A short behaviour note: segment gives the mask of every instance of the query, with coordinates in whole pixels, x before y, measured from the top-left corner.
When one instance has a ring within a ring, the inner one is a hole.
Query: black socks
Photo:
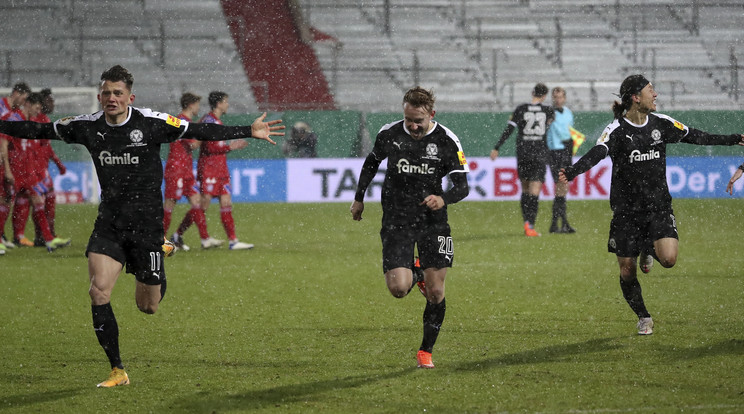
[[[104,350],[110,362],[112,368],[116,367],[123,368],[119,352],[118,333],[118,325],[116,320],[110,303],[103,305],[92,305],[93,324],[94,330],[100,344]]]
[[[445,299],[444,299],[438,304],[434,304],[428,301],[425,308],[423,316],[423,338],[420,350],[421,350],[431,353],[432,351],[445,316],[446,306]]]
[[[632,281],[627,282],[620,278],[620,284],[623,295],[628,304],[633,311],[640,318],[651,317],[645,306],[642,295],[642,289],[637,278]]]
[[[552,219],[553,223],[557,223],[558,219],[562,219],[563,223],[567,223],[566,214],[566,197],[560,197],[556,196],[554,199],[552,215]]]

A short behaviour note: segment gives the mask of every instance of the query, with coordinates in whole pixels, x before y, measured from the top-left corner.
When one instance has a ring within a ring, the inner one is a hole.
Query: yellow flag
[[[573,142],[572,155],[576,154],[579,148],[583,143],[585,140],[585,135],[579,131],[569,126],[569,129],[571,136]]]

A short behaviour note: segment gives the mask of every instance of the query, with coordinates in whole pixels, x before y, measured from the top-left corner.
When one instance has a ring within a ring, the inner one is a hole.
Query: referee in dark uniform
[[[118,64],[102,73],[98,98],[103,110],[93,114],[64,118],[52,124],[29,122],[0,122],[0,133],[30,139],[56,139],[85,146],[91,155],[101,187],[101,202],[87,251],[94,331],[109,360],[112,370],[107,380],[99,383],[98,387],[110,387],[129,384],[129,378],[123,367],[119,351],[118,326],[110,302],[111,292],[125,264],[127,273],[134,274],[136,281],[135,295],[138,308],[145,313],[154,314],[165,293],[166,283],[162,247],[164,238],[161,184],[164,176],[160,155],[161,144],[169,143],[181,138],[204,140],[226,140],[247,137],[265,140],[275,145],[270,136],[284,134],[276,131],[284,128],[279,120],[264,122],[265,113],[250,126],[229,127],[213,124],[193,124],[170,115],[130,106],[136,97],[132,94],[133,76]]]
[[[419,87],[408,90],[403,99],[403,119],[383,126],[377,136],[373,149],[364,161],[351,211],[353,220],[361,220],[364,207],[364,196],[382,161],[387,158],[387,167],[383,184],[381,198],[383,212],[380,236],[382,241],[383,269],[387,286],[393,297],[404,298],[414,285],[418,284],[427,301],[423,316],[423,339],[417,357],[418,368],[434,368],[431,354],[445,315],[445,276],[454,259],[454,249],[447,216],[447,206],[465,198],[469,192],[466,175],[469,170],[459,139],[453,132],[433,120],[435,98],[432,92]],[[453,187],[445,192],[442,188],[442,179],[449,174]],[[419,250],[420,266],[414,273],[414,246]]]
[[[512,114],[505,129],[490,155],[492,161],[498,157],[500,148],[516,128],[518,132],[516,147],[517,168],[522,190],[520,203],[524,224],[525,235],[529,237],[541,236],[534,228],[538,211],[539,195],[546,176],[546,165],[549,161],[549,153],[546,140],[548,129],[555,117],[553,108],[543,103],[547,97],[548,89],[546,85],[538,82],[533,89],[531,102],[519,105]]]
[[[680,142],[701,145],[744,145],[744,135],[714,135],[691,128],[665,115],[655,113],[657,94],[652,84],[642,75],[631,75],[623,81],[620,88],[620,102],[615,102],[613,109],[615,120],[605,128],[596,145],[575,164],[562,170],[559,174],[561,181],[565,183],[585,172],[609,155],[613,164],[611,180],[610,205],[613,212],[608,243],[608,251],[616,254],[620,270],[620,285],[624,298],[638,318],[637,329],[640,335],[653,334],[653,321],[645,306],[636,271],[636,257],[642,273],[649,273],[655,259],[665,268],[672,268],[678,259],[678,236],[671,198],[666,179],[666,145]]]

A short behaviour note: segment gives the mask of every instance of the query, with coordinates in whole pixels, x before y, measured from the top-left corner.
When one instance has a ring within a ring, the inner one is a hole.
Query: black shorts
[[[608,251],[620,257],[637,257],[644,249],[649,247],[657,240],[664,238],[673,238],[678,239],[676,220],[672,210],[660,212],[647,212],[643,213],[635,212],[627,214],[618,214],[614,215],[610,225],[610,231],[608,245]]]
[[[561,168],[566,168],[572,164],[572,148],[566,148],[561,150],[552,150],[549,152],[550,156],[550,166],[551,174],[555,183],[559,183],[559,176],[558,174]]]
[[[422,268],[440,268],[452,267],[454,257],[453,242],[447,222],[426,226],[396,225],[383,225],[380,234],[382,242],[382,255],[383,269],[385,273],[395,268],[402,267],[412,268],[414,258],[414,244],[417,248]]]
[[[134,275],[137,280],[148,285],[160,285],[166,278],[163,259],[162,243],[163,245],[162,229],[150,231],[140,230],[121,230],[97,221],[86,250],[86,257],[90,252],[106,255],[126,266],[126,272]]]
[[[517,170],[520,181],[534,181],[545,182],[545,175],[547,170],[545,157],[539,156],[525,156],[521,157],[517,157]]]

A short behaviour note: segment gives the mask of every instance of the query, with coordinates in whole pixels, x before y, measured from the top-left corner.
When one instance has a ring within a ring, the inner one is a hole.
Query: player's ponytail
[[[623,103],[616,101],[614,101],[612,108],[612,110],[614,114],[614,118],[617,119],[621,119],[629,108],[630,106],[628,101],[627,105],[623,101]]]

